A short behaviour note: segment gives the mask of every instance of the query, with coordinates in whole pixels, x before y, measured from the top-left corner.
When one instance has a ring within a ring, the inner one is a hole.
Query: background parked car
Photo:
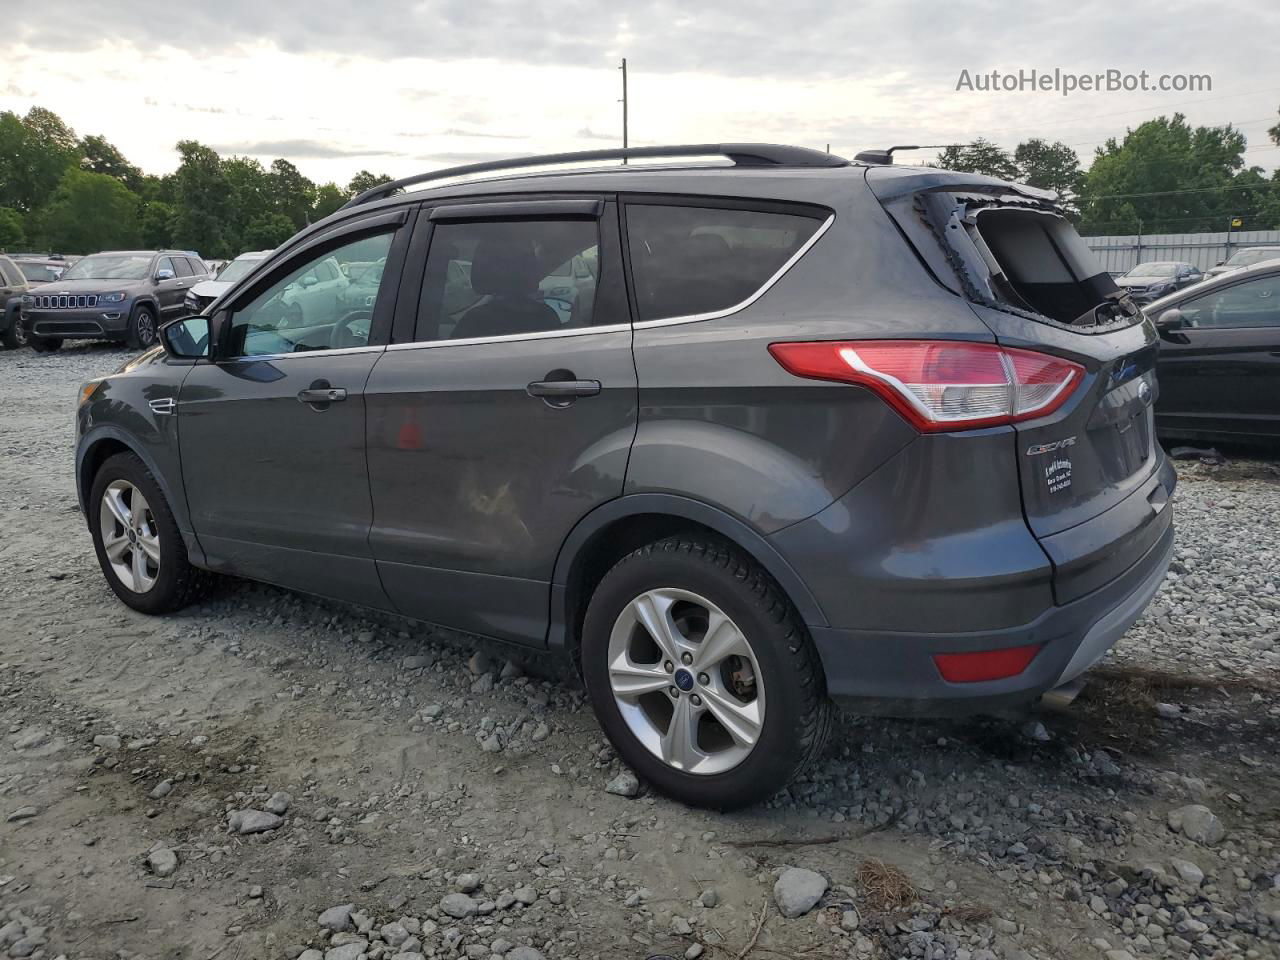
[[[1128,292],[1135,302],[1143,304],[1203,280],[1205,275],[1192,263],[1172,261],[1154,261],[1138,265],[1115,280],[1117,285]]]
[[[1209,276],[1217,276],[1257,264],[1269,260],[1280,258],[1280,246],[1260,246],[1239,250],[1229,258],[1213,267],[1207,272]]]
[[[207,268],[201,260],[176,251],[109,251],[86,257],[73,264],[57,281],[34,287],[23,297],[22,315],[30,346],[41,352],[59,349],[64,339],[83,339],[127,341],[131,347],[148,347],[156,343],[159,323],[182,315],[186,290],[207,276]]]
[[[69,265],[65,260],[52,258],[45,256],[36,257],[23,255],[12,255],[12,259],[24,275],[28,283],[33,284],[52,282],[60,278]]]
[[[29,286],[26,278],[15,262],[7,257],[0,256],[0,344],[9,349],[16,349],[26,344],[25,332],[21,325],[21,301]]]
[[[270,254],[270,250],[244,253],[230,262],[222,261],[225,265],[218,273],[196,283],[188,290],[183,303],[184,313],[195,314],[201,313],[236,282],[245,276]]]
[[[1280,438],[1280,260],[1274,260],[1223,275],[1154,302],[1147,309],[1162,337],[1158,361],[1157,430],[1162,436],[1204,440],[1255,440]]]

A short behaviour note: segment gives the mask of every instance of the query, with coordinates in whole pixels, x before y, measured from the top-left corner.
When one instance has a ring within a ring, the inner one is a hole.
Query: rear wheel
[[[196,599],[208,583],[208,575],[189,563],[181,534],[160,487],[143,462],[133,453],[119,453],[107,459],[95,476],[87,506],[89,522],[98,560],[109,586],[123,602],[134,609],[153,614],[181,608]]]
[[[581,653],[584,678],[598,718],[623,760],[661,791],[688,804],[726,809],[758,802],[784,787],[820,754],[828,734],[830,710],[818,656],[796,612],[767,573],[750,559],[718,541],[674,538],[647,545],[622,560],[603,578],[591,599],[584,624]]]
[[[158,324],[154,310],[148,304],[138,304],[134,309],[131,315],[127,335],[127,345],[134,349],[148,349],[158,341]]]

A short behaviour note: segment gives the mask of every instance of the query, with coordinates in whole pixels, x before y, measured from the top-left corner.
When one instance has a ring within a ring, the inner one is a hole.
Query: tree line
[[[144,173],[102,135],[78,136],[55,112],[35,106],[24,115],[0,111],[0,250],[38,249],[81,254],[106,249],[191,249],[208,258],[230,258],[244,251],[275,248],[307,224],[328,216],[353,196],[392,178],[362,170],[344,187],[331,182],[316,185],[286,159],[276,159],[266,168],[256,158],[220,155],[209,146],[187,139],[175,145],[180,161],[175,172],[161,176]]]
[[[1067,144],[1036,139],[1025,140],[1011,152],[986,139],[944,148],[934,166],[955,170],[980,173],[1057,191],[1084,236],[1227,231],[1234,220],[1240,220],[1239,230],[1280,229],[1280,169],[1267,176],[1261,166],[1246,164],[1246,136],[1231,125],[1192,127],[1181,113],[1170,117],[1160,116],[1127,131],[1122,138],[1112,137],[1096,148],[1088,171],[1082,169],[1076,152]],[[1279,122],[1267,132],[1272,143],[1280,145]]]
[[[243,251],[276,247],[301,228],[334,212],[355,194],[392,179],[362,169],[347,185],[313,183],[285,158],[264,166],[254,158],[222,155],[193,139],[176,143],[180,163],[173,173],[161,176],[143,173],[102,135],[78,136],[55,112],[35,106],[24,115],[0,111],[0,250],[47,249],[72,254],[131,247],[192,249],[209,258],[229,258]],[[1243,230],[1280,229],[1280,169],[1267,176],[1262,167],[1246,165],[1247,137],[1231,125],[1191,127],[1182,114],[1150,120],[1097,147],[1087,171],[1070,145],[1032,137],[1010,151],[987,139],[945,147],[933,166],[994,176],[1056,191],[1085,236],[1222,231],[1237,217]],[[1280,146],[1279,122],[1267,132],[1271,141]]]

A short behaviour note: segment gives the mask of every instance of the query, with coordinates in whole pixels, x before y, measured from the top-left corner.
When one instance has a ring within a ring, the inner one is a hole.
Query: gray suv
[[[1030,701],[1080,675],[1116,642],[1157,591],[1171,556],[1173,472],[1154,440],[1156,331],[1097,264],[1049,194],[994,179],[769,145],[704,145],[562,155],[456,168],[380,186],[289,241],[200,315],[164,327],[162,345],[81,390],[75,480],[107,583],[128,606],[156,614],[191,602],[211,570],[261,580],[576,658],[599,720],[623,759],[658,789],[690,803],[725,808],[755,802],[787,784],[823,750],[833,700],[863,711],[911,715],[978,711]],[[380,263],[366,297],[335,294],[322,277]],[[584,163],[621,157],[675,162],[587,168]]]
[[[22,315],[28,342],[35,350],[45,352],[58,349],[65,339],[117,340],[142,349],[156,344],[159,325],[186,313],[183,304],[188,288],[210,276],[207,266],[198,257],[183,251],[108,251],[80,258],[55,281],[30,288],[22,301]]]

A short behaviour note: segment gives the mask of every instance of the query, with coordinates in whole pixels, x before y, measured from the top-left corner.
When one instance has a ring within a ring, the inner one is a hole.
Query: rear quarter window
[[[765,286],[815,235],[826,219],[819,215],[702,206],[631,203],[626,206],[627,233],[639,319],[646,321],[724,312],[743,304]]]

